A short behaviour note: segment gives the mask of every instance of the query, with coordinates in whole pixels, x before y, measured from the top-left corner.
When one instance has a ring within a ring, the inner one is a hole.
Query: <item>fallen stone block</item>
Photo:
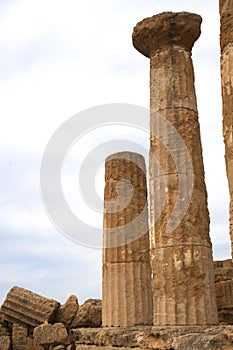
[[[12,346],[13,350],[28,350],[27,338],[28,332],[28,331],[27,327],[19,325],[20,324],[13,324],[12,331]]]
[[[1,308],[3,315],[3,319],[12,323],[16,323],[28,326],[35,327],[45,322],[52,322],[58,308],[60,304],[56,301],[52,299],[48,299],[30,291],[17,287],[13,287],[9,292]]]
[[[64,345],[60,345],[53,347],[53,350],[65,350],[66,349]]]
[[[0,309],[0,324],[3,324],[4,322],[4,317],[1,307]]]
[[[88,299],[84,304],[80,306],[77,312],[71,325],[72,328],[83,327],[100,327],[102,323],[102,304],[101,300],[97,299]]]
[[[67,331],[65,327],[62,323],[55,323],[54,325],[46,323],[43,324],[35,328],[33,332],[34,341],[35,345],[47,346],[50,345],[60,345],[69,344],[69,340]]]
[[[6,336],[0,336],[0,349],[3,350],[10,350],[11,348],[11,339],[9,335],[4,335]]]
[[[0,350],[10,350],[11,348],[11,338],[9,329],[1,324],[0,325]]]
[[[31,337],[27,337],[27,350],[44,350],[44,347],[38,346],[40,345],[35,345],[34,343],[34,339]]]
[[[9,336],[10,334],[10,332],[8,328],[0,324],[0,336]]]
[[[72,295],[67,299],[67,300],[65,304],[60,306],[55,317],[54,323],[62,323],[67,327],[69,327],[73,320],[78,310],[79,306],[78,301],[76,296]]]

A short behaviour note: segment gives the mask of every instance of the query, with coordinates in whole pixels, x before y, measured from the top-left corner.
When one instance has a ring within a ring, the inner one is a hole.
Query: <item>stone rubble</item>
[[[71,295],[67,300],[64,305],[61,305],[58,310],[56,314],[54,322],[57,323],[62,323],[66,326],[65,327],[69,328],[79,308],[78,300],[76,296],[75,295]]]
[[[76,313],[72,323],[71,326],[72,328],[83,327],[100,327],[102,323],[102,301],[97,299],[88,299],[84,304],[80,306]]]
[[[10,350],[11,346],[11,333],[7,326],[2,318],[0,318],[0,349],[3,350]]]
[[[65,326],[61,323],[56,323],[52,325],[52,324],[45,323],[35,328],[33,332],[34,344],[44,346],[49,345],[68,345],[69,343],[68,334]]]
[[[60,305],[58,301],[48,299],[25,289],[17,287],[13,287],[7,295],[5,300],[0,310],[0,350],[63,350],[71,350],[75,349],[75,343],[72,344],[69,337],[70,328],[83,327],[100,327],[102,322],[102,301],[97,299],[89,299],[79,306],[77,297],[72,295],[68,298],[64,305]],[[39,317],[46,320],[39,323]],[[40,313],[37,311],[41,308]],[[53,312],[56,308],[56,313]],[[18,311],[20,308],[20,315]],[[26,303],[26,297],[28,298]],[[20,316],[22,313],[22,319]]]

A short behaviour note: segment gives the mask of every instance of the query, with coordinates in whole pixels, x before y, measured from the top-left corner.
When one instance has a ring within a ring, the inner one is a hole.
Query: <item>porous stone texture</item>
[[[218,323],[213,269],[212,248],[209,235],[209,215],[207,205],[207,195],[204,177],[204,170],[194,82],[194,74],[191,55],[191,50],[200,33],[201,16],[185,12],[178,13],[166,12],[141,21],[134,29],[133,36],[133,44],[138,51],[150,58],[150,102],[151,112],[150,175],[151,245],[152,284],[154,311],[154,325],[201,325]]]
[[[1,324],[0,325],[0,349],[3,350],[10,350],[11,348],[11,335],[8,329]]]
[[[34,341],[31,335],[29,335],[29,330],[25,327],[21,325],[17,324],[13,324],[12,327],[12,333],[11,337],[12,341],[12,346],[11,350],[43,350],[43,347],[39,346],[34,344]],[[0,349],[2,350],[1,346]]]
[[[10,335],[10,333],[9,329],[2,324],[0,322],[0,336],[6,336]]]
[[[214,265],[215,281],[216,283],[219,282],[233,280],[233,261],[230,259],[226,259],[228,260],[218,261],[214,261]]]
[[[75,350],[87,350],[85,349],[98,350],[100,349],[105,350],[129,350],[132,348],[124,347],[117,347],[113,346],[115,347],[109,346],[99,346],[87,345],[83,345],[79,344],[81,345],[76,345],[74,349]],[[142,349],[140,348],[136,347],[138,348],[133,348],[133,350],[138,350]]]
[[[188,327],[134,327],[126,328],[122,327],[118,328],[111,327],[99,329],[75,329],[70,331],[71,342],[76,345],[76,349],[103,349],[107,350],[124,349],[132,349],[179,350],[202,350],[206,349],[211,350],[218,350],[223,349],[228,350],[233,349],[233,326],[226,326],[222,327],[214,326],[210,327],[202,326]]]
[[[13,287],[9,292],[1,308],[3,315],[4,320],[14,323],[18,323],[22,325],[27,325],[33,327],[37,326],[45,322],[52,322],[58,308],[60,304],[56,300],[48,299],[37,294],[22,288],[18,287]]]
[[[27,339],[27,350],[44,350],[44,347],[40,346],[41,345],[36,345],[34,342],[34,340],[32,336],[28,336]]]
[[[223,128],[223,132],[225,147],[225,154],[226,170],[228,179],[228,183],[230,196],[230,232],[232,252],[232,259],[233,257],[233,120],[232,116],[233,108],[233,23],[233,0],[220,0],[219,4],[220,6],[220,17],[221,25],[220,34],[221,56],[221,74],[222,96]]]
[[[217,304],[219,312],[219,321],[226,324],[233,324],[233,280],[228,280],[230,281],[225,281],[216,283],[216,288]]]
[[[11,340],[10,336],[0,336],[0,349],[3,350],[11,350]]]
[[[18,324],[13,324],[12,331],[12,349],[15,350],[28,350],[28,346],[27,341],[28,331],[27,327],[22,326]]]
[[[4,323],[4,315],[2,310],[0,307],[0,325]]]
[[[124,326],[147,325],[152,324],[152,305],[151,282],[151,274],[149,252],[148,213],[146,179],[145,171],[146,172],[144,159],[140,154],[129,152],[121,152],[108,157],[105,164],[105,182],[106,180],[104,195],[105,202],[104,215],[104,238],[102,280],[102,316],[103,326]]]
[[[68,329],[71,324],[78,310],[79,306],[77,297],[75,295],[71,295],[67,300],[65,304],[60,306],[55,317],[54,323],[63,323]]]
[[[36,345],[40,345],[44,346],[52,344],[53,346],[58,345],[69,344],[68,335],[67,331],[65,327],[62,323],[57,323],[53,325],[51,324],[45,323],[35,328],[33,332],[34,342]]]
[[[101,326],[102,322],[102,301],[98,299],[88,299],[84,304],[80,306],[74,318],[71,326],[74,328],[79,327],[97,327]]]
[[[229,259],[230,260],[218,261],[214,261],[215,275],[215,280],[216,290],[217,302],[219,321],[222,324],[228,324],[233,325],[233,262]]]

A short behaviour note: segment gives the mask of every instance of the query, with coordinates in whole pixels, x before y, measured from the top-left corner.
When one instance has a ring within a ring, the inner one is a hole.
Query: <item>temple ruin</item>
[[[143,20],[136,25],[133,32],[133,45],[141,53],[150,59],[150,126],[149,183],[150,227],[148,220],[148,200],[145,161],[141,154],[126,151],[110,155],[105,163],[104,217],[103,231],[102,300],[89,299],[80,307],[76,296],[70,296],[64,305],[18,287],[13,287],[9,292],[0,310],[0,350],[115,350],[140,349],[170,350],[233,349],[233,259],[213,262],[211,241],[209,235],[209,218],[198,114],[194,83],[194,73],[191,55],[193,45],[200,35],[201,16],[185,12],[176,13],[165,12]],[[230,233],[233,253],[233,167],[232,132],[233,91],[232,87],[233,65],[233,0],[220,0],[221,34],[221,65],[223,112],[223,132],[226,151],[226,165],[230,194]]]

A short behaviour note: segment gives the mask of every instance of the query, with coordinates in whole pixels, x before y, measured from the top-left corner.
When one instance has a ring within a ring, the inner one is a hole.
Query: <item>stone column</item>
[[[144,158],[137,153],[125,152],[114,154],[106,159],[105,170],[105,188],[104,197],[105,201],[104,216],[104,233],[102,295],[102,326],[121,326],[152,325],[152,319],[151,269],[150,268],[149,245],[148,220],[147,191],[146,184],[145,165]]]
[[[220,13],[221,27],[220,34],[221,56],[221,69],[222,91],[223,115],[223,133],[225,145],[225,153],[226,169],[227,173],[230,196],[230,231],[232,254],[233,259],[233,0],[220,0],[219,4],[220,8]]]
[[[215,292],[212,252],[212,248],[209,235],[209,219],[200,134],[194,84],[194,75],[191,54],[192,47],[200,34],[201,16],[185,12],[177,13],[165,12],[142,21],[134,28],[133,37],[133,44],[138,51],[150,59],[151,142],[150,147],[150,199],[151,221],[151,248],[152,284],[154,311],[154,325],[201,325],[218,323]],[[153,160],[156,158],[160,166]]]

